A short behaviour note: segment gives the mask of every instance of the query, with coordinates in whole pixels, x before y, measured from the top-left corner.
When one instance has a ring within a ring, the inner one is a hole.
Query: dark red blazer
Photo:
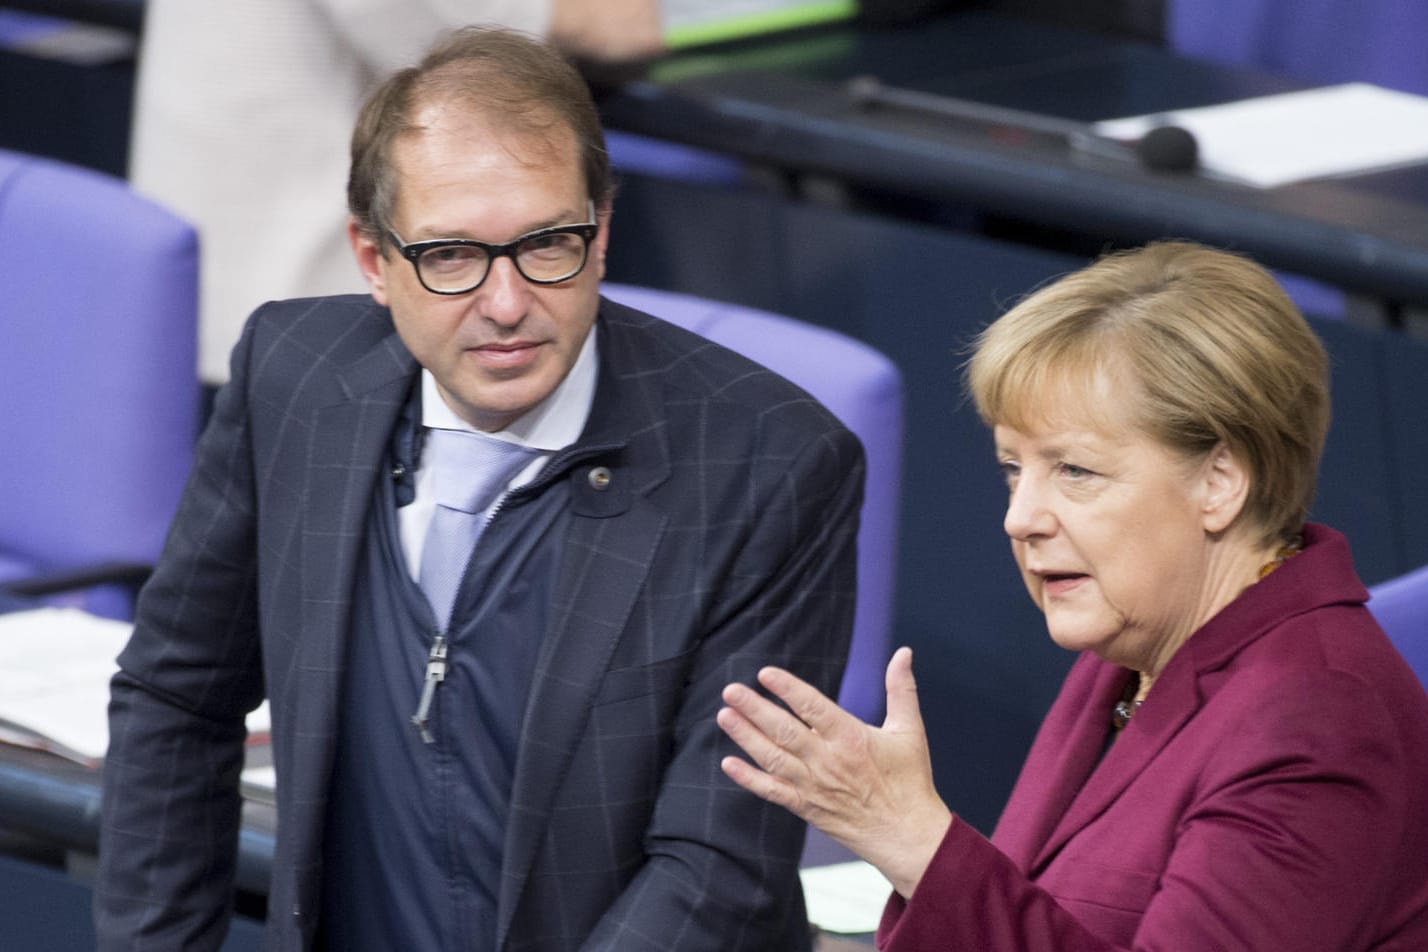
[[[1167,665],[1143,707],[1102,757],[1111,711],[1131,674],[1090,654],[1077,659],[1034,744],[990,843],[961,821],[955,821],[910,902],[890,900],[877,938],[884,952],[956,949],[1017,952],[1088,950],[1428,950],[1428,696],[1363,606],[1368,594],[1354,573],[1346,540],[1332,529],[1310,525],[1304,551],[1246,591],[1191,637]]]

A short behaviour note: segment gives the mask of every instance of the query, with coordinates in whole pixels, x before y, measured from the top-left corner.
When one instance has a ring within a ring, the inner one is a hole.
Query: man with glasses
[[[345,213],[339,196],[348,170],[344,140],[366,96],[385,74],[416,59],[439,31],[469,24],[499,25],[546,36],[552,45],[583,62],[612,65],[648,59],[664,50],[659,0],[120,0],[69,1],[72,8],[120,6],[144,11],[129,140],[128,177],[136,190],[193,222],[201,237],[198,370],[203,383],[217,386],[228,379],[228,357],[253,306],[267,299],[347,293],[364,289],[345,241]]]
[[[678,328],[598,297],[612,214],[609,171],[594,105],[578,73],[547,47],[507,31],[463,30],[373,93],[352,137],[350,242],[372,294],[269,303],[250,317],[197,455],[196,468],[114,680],[96,905],[100,948],[218,948],[232,896],[246,712],[270,699],[279,824],[269,897],[268,946],[276,949],[801,950],[811,942],[796,877],[802,824],[726,781],[718,762],[730,748],[714,722],[722,686],[777,663],[831,692],[840,679],[852,622],[855,535],[864,464],[857,441],[809,396],[766,370]]]

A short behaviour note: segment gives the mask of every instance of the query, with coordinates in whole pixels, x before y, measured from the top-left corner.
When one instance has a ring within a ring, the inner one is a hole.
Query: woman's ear
[[[1222,441],[1216,445],[1207,458],[1202,469],[1203,489],[1202,515],[1205,531],[1218,534],[1228,528],[1244,509],[1250,488],[1251,474],[1240,455]]]

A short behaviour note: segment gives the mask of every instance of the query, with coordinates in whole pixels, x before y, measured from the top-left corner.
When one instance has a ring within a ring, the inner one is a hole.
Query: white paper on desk
[[[844,934],[862,934],[876,931],[886,902],[892,891],[889,881],[872,865],[861,860],[801,869],[800,873],[810,922],[826,932]]]
[[[116,658],[131,633],[130,624],[101,618],[73,608],[44,608],[0,615],[0,718],[61,744],[64,755],[98,761],[107,748],[107,709],[109,680],[117,669]]]
[[[8,721],[54,743],[49,749],[71,758],[93,763],[102,759],[107,749],[107,715],[110,680],[118,668],[116,659],[132,632],[132,624],[98,617],[75,608],[44,608],[0,615],[0,721]],[[249,732],[268,731],[268,707],[265,701],[248,719]]]
[[[247,767],[242,771],[241,780],[245,795],[265,798],[271,800],[275,797],[276,783],[276,770],[272,765]]]
[[[1179,125],[1197,137],[1201,169],[1211,175],[1267,189],[1303,179],[1360,173],[1428,160],[1428,98],[1362,83],[1351,83],[1250,99],[1220,105],[1095,123],[1096,132],[1117,139],[1135,139],[1156,125]]]

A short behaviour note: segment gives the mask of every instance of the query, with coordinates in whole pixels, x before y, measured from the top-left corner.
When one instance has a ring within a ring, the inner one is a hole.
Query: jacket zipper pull
[[[437,686],[445,679],[447,666],[447,645],[443,635],[437,635],[433,640],[426,665],[424,682],[417,710],[410,720],[417,729],[424,743],[430,744],[434,742],[434,738],[427,728],[430,709]]]

